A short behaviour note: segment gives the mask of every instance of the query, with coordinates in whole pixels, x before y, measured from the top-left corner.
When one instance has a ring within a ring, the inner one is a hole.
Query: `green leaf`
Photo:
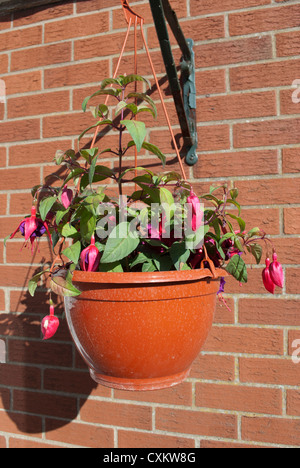
[[[170,249],[169,253],[170,253],[171,258],[176,269],[177,270],[181,270],[184,264],[186,264],[186,263],[190,256],[190,250],[186,248],[185,242],[175,242]]]
[[[138,246],[140,241],[139,237],[130,232],[130,224],[127,222],[122,222],[113,229],[107,240],[103,255],[101,259],[101,263],[112,263],[121,260],[131,254]]]
[[[98,158],[97,154],[93,159],[90,166],[89,173],[89,184],[92,185],[94,178],[95,170]]]
[[[35,293],[36,289],[38,285],[39,280],[40,280],[42,275],[47,272],[51,270],[48,268],[47,270],[43,270],[37,274],[33,276],[30,280],[28,284],[28,290],[31,296],[33,297]]]
[[[114,176],[114,172],[112,170],[105,166],[104,166],[99,165],[95,167],[95,170],[92,182],[93,183],[99,182],[112,177]],[[84,190],[85,188],[89,183],[89,174],[86,174],[82,177],[81,182],[81,190]]]
[[[100,264],[99,271],[102,272],[122,272],[124,271],[122,265],[117,260],[117,262],[102,264]]]
[[[226,271],[230,274],[241,283],[247,283],[248,279],[247,270],[244,260],[242,259],[240,255],[234,255],[231,259],[226,268]]]
[[[119,79],[115,78],[107,78],[102,81],[100,86],[102,90],[103,89],[105,88],[109,85],[111,85],[115,84],[119,86],[121,85],[121,83]]]
[[[230,233],[232,232],[224,234],[220,240],[219,245],[222,245],[222,243],[231,238],[235,237],[235,233]]]
[[[257,264],[259,264],[261,260],[263,251],[262,246],[259,244],[255,243],[247,246],[248,251],[253,255],[255,259]]]
[[[94,215],[84,208],[81,213],[80,226],[80,232],[84,240],[85,241],[89,243],[91,240],[91,238],[95,231],[96,227],[96,219]]]
[[[69,212],[70,208],[69,208],[65,210],[60,210],[56,211],[56,218],[55,220],[57,225],[59,225],[61,221],[68,212]]]
[[[68,275],[65,279],[65,277],[60,275],[53,275],[50,282],[50,287],[53,292],[58,295],[61,296],[66,297],[64,296],[74,297],[80,295],[81,293],[72,283]]]
[[[78,263],[81,251],[81,245],[80,241],[77,241],[69,247],[63,250],[62,254],[66,256],[68,258],[76,265]]]
[[[140,81],[138,82],[143,82],[147,83],[148,86],[151,90],[151,83],[148,79],[143,77],[143,76],[135,74],[129,74],[131,75],[124,76],[121,81],[121,82],[123,86],[127,86],[130,83]]]
[[[126,120],[122,120],[120,123],[126,127],[131,136],[134,141],[137,148],[137,150],[139,153],[141,149],[146,136],[146,128],[145,123],[140,121]]]
[[[154,112],[155,116],[156,119],[157,115],[157,110],[156,105],[155,105],[153,100],[145,93],[132,92],[127,95],[127,98],[136,98],[141,101],[145,101],[150,105]]]
[[[143,142],[142,147],[143,148],[149,151],[158,157],[164,166],[165,166],[166,162],[166,156],[162,153],[158,147],[152,144],[147,142]]]
[[[57,196],[52,196],[54,197],[48,197],[42,200],[39,205],[39,212],[42,220],[45,221],[47,215],[57,200]]]
[[[122,90],[121,89],[117,90],[112,88],[107,88],[109,89],[102,89],[96,92],[92,95],[84,99],[82,106],[83,111],[85,112],[87,107],[87,104],[91,98],[101,95],[107,95],[118,96]]]
[[[74,227],[69,223],[68,223],[64,225],[61,232],[63,237],[68,238],[73,236],[77,234],[78,234],[78,232],[76,228]]]
[[[226,216],[230,216],[231,218],[236,220],[238,223],[240,228],[240,232],[243,233],[245,229],[246,225],[245,221],[241,218],[234,215],[230,213],[226,213]]]
[[[107,119],[99,121],[97,123],[91,126],[83,131],[78,138],[78,141],[80,141],[82,137],[92,129],[102,125],[112,125],[112,121],[110,119]]]

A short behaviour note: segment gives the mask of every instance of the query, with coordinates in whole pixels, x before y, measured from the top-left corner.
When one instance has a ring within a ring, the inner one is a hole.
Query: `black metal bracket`
[[[186,163],[191,166],[199,160],[196,151],[198,145],[196,112],[196,95],[195,72],[195,64],[193,47],[194,43],[192,39],[186,39],[180,26],[176,13],[172,8],[168,0],[149,0],[153,18],[157,33],[165,66],[179,121],[183,138],[183,145]],[[180,66],[181,72],[181,76],[179,81],[177,68],[174,59],[172,51],[166,22],[166,18],[182,52],[182,56]]]

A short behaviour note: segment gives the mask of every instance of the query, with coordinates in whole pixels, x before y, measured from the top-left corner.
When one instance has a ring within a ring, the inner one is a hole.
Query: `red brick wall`
[[[294,364],[291,358],[294,340],[300,339],[299,292],[300,182],[300,104],[292,103],[293,81],[300,78],[300,0],[173,0],[185,33],[195,41],[199,146],[199,163],[187,172],[198,188],[205,188],[213,181],[233,181],[241,191],[241,201],[250,224],[260,224],[272,235],[285,271],[285,288],[274,297],[268,296],[261,283],[261,266],[249,270],[250,282],[241,288],[233,282],[228,282],[227,299],[232,312],[219,305],[211,333],[186,382],[172,389],[138,394],[111,390],[94,384],[73,347],[64,318],[56,337],[48,342],[41,342],[40,320],[47,312],[46,297],[41,291],[33,300],[26,291],[28,278],[50,254],[46,242],[42,242],[33,259],[18,238],[3,248],[3,239],[30,210],[30,189],[52,171],[54,151],[75,145],[78,133],[89,124],[89,117],[80,111],[81,101],[114,69],[126,28],[119,0],[89,0],[60,3],[0,19],[0,74],[6,85],[7,105],[0,104],[0,337],[6,344],[7,362],[0,365],[0,447],[175,447],[300,447],[300,364]],[[148,42],[159,76],[164,77],[164,70],[147,0],[131,2],[137,12],[145,17]],[[162,115],[161,120],[151,125],[150,137],[168,153],[172,152]],[[139,72],[151,76],[144,51],[139,47]],[[170,94],[165,98],[173,118],[175,133],[180,133]],[[129,47],[120,70],[130,72],[132,57]],[[174,53],[177,59],[181,55],[175,46]],[[109,166],[113,161],[103,159]]]

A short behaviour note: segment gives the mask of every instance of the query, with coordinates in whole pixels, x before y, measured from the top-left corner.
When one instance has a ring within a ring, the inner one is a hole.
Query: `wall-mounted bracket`
[[[197,132],[196,109],[195,60],[194,62],[193,41],[186,39],[181,28],[176,14],[170,5],[169,0],[149,0],[154,21],[169,82],[182,132],[186,163],[192,166],[198,161],[196,151],[198,143]],[[174,59],[172,51],[166,23],[166,18],[183,54],[181,61],[181,80],[179,80],[177,68]]]

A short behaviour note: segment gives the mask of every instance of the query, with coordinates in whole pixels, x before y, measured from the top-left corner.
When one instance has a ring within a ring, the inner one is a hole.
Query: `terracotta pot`
[[[145,273],[99,273],[74,271],[73,284],[83,293],[76,298],[65,298],[66,317],[72,337],[80,353],[90,368],[90,374],[95,381],[103,385],[124,390],[150,390],[168,387],[179,383],[188,376],[191,366],[205,342],[212,325],[219,285],[218,277],[224,276],[224,270],[216,270],[214,277],[209,269],[200,270]]]

